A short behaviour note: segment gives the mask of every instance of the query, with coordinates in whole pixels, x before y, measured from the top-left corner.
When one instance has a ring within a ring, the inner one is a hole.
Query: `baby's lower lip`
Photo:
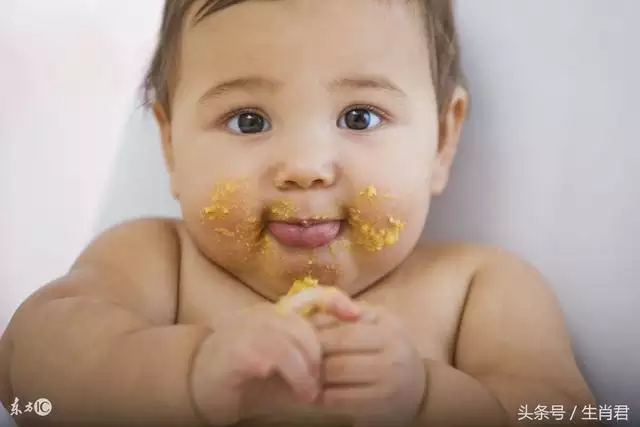
[[[268,230],[282,245],[290,247],[310,249],[326,246],[337,237],[340,232],[342,225],[342,221],[338,220],[332,220],[330,221],[317,221],[307,224],[272,221],[268,223]]]

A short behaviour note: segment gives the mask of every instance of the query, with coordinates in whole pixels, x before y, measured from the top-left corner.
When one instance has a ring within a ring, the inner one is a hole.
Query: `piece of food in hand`
[[[313,288],[319,286],[318,280],[311,277],[311,276],[307,276],[302,279],[295,280],[293,283],[286,296],[287,297],[295,295],[307,289]]]
[[[355,320],[360,314],[360,310],[358,306],[348,295],[333,287],[327,287],[319,285],[318,281],[309,276],[295,281],[287,294],[277,303],[276,308],[281,314],[295,313],[305,317],[309,317],[317,313],[325,313],[330,314],[344,320]]]
[[[315,299],[311,293],[301,294],[306,290],[315,288],[319,286],[318,280],[311,277],[311,276],[307,276],[302,279],[295,280],[292,285],[287,294],[278,302],[277,309],[282,313],[288,312],[287,308],[289,307],[299,314],[306,317],[311,315],[319,308],[314,301]]]

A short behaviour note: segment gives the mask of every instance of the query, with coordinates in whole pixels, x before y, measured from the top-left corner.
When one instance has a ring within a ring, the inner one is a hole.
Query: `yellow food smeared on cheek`
[[[224,236],[232,238],[236,236],[236,233],[227,229],[223,228],[214,228],[213,230],[214,232]]]
[[[272,247],[273,242],[272,244],[271,238],[267,235],[265,235],[258,243],[258,250],[260,255],[265,255]]]
[[[400,234],[406,224],[391,215],[388,214],[385,221],[373,221],[365,219],[359,209],[355,208],[349,208],[349,221],[354,233],[354,243],[371,252],[379,252],[386,246],[392,245],[398,242]],[[369,186],[358,195],[367,199],[369,203],[374,203],[379,197],[376,187]],[[361,206],[361,203],[356,204]]]
[[[215,220],[224,218],[228,215],[231,209],[233,209],[232,202],[239,189],[239,183],[235,182],[223,182],[216,185],[212,193],[210,205],[202,210],[202,215],[203,219]]]
[[[359,194],[362,196],[366,196],[369,200],[373,200],[373,198],[377,196],[377,189],[373,186],[370,185],[364,190]]]
[[[262,267],[262,273],[269,278],[278,278],[282,273],[282,268],[283,262],[282,255],[279,255],[276,249],[275,243],[272,237],[267,234],[263,234],[261,238],[252,245],[247,256],[247,261],[249,261],[252,257],[257,256]]]
[[[212,192],[210,205],[202,209],[201,214],[202,220],[215,221],[224,219],[229,215],[232,210],[238,208],[233,204],[240,187],[240,183],[232,181],[227,181],[216,184]],[[238,230],[233,231],[223,227],[217,227],[212,230],[218,234],[227,237],[237,237]]]
[[[233,238],[240,244],[246,247],[247,251],[251,250],[255,246],[255,242],[251,241],[256,233],[259,226],[259,220],[255,215],[251,215],[250,208],[246,205],[247,201],[247,189],[246,184],[242,181],[223,181],[216,184],[212,191],[211,198],[209,205],[201,210],[201,216],[203,224],[210,221],[211,229],[220,238]]]
[[[371,224],[363,220],[359,216],[355,215],[348,220],[354,229],[355,241],[356,244],[363,247],[367,250],[373,252],[377,252],[382,250],[386,246],[392,245],[398,242],[400,234],[405,224],[391,216],[388,216],[386,225],[378,227]]]

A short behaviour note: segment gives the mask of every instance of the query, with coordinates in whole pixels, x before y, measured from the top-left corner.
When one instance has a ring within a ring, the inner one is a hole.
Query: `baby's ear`
[[[438,151],[434,160],[433,171],[431,179],[431,191],[432,195],[438,195],[443,192],[449,179],[450,169],[457,150],[463,124],[467,116],[468,100],[468,93],[463,87],[458,86],[453,92],[449,103],[441,116],[439,138]]]
[[[163,153],[166,166],[170,177],[172,194],[175,199],[179,199],[179,195],[178,190],[175,184],[175,180],[173,175],[174,167],[173,148],[171,134],[171,124],[167,114],[160,102],[154,101],[152,105],[152,110],[159,127]]]

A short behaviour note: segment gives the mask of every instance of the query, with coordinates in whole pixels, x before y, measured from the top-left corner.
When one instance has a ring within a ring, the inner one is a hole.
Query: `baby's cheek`
[[[351,228],[353,244],[356,249],[375,253],[383,250],[398,243],[401,239],[407,223],[407,215],[398,198],[386,193],[382,193],[374,186],[370,185],[359,192],[348,208],[348,221]]]
[[[246,183],[239,181],[223,181],[214,185],[208,203],[200,209],[199,214],[203,233],[206,233],[206,239],[214,242],[220,247],[231,248],[233,252],[249,252],[254,249],[260,234],[259,208],[250,202],[251,198]]]

